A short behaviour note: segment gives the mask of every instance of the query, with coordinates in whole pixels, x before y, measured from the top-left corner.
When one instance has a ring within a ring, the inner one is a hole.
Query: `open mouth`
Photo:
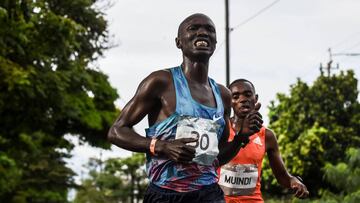
[[[209,43],[207,41],[203,40],[198,40],[196,41],[195,42],[195,46],[200,48],[205,47],[209,47]]]
[[[240,105],[240,110],[243,112],[247,112],[251,111],[251,109],[250,105],[242,105],[241,107]]]

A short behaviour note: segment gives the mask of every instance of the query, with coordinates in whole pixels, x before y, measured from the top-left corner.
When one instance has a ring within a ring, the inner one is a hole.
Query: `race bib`
[[[212,165],[219,152],[218,147],[218,142],[217,131],[219,127],[215,120],[206,119],[202,118],[196,118],[189,116],[182,116],[178,122],[177,128],[176,135],[175,139],[186,138],[198,138],[198,142],[190,143],[188,144],[196,147],[195,158],[194,156],[193,161],[201,165],[208,165],[208,166]]]
[[[227,164],[222,166],[220,172],[219,182],[218,182],[220,186],[223,190],[225,195],[231,196],[248,195],[252,195],[255,190],[258,178],[258,167],[254,164]]]

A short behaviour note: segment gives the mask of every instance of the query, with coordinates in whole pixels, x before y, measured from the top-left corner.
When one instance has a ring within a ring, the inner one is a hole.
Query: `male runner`
[[[260,104],[250,113],[243,126],[243,130],[236,135],[233,142],[227,142],[228,134],[228,128],[226,124],[229,120],[229,113],[231,109],[231,95],[229,90],[208,77],[209,59],[216,48],[216,33],[214,24],[209,17],[203,14],[193,14],[185,19],[179,26],[176,46],[182,51],[183,61],[180,66],[153,72],[141,82],[135,95],[123,109],[119,117],[109,131],[108,138],[112,143],[122,148],[136,152],[147,152],[146,168],[150,183],[144,198],[144,202],[224,202],[223,192],[217,184],[217,176],[215,168],[234,157],[244,142],[248,141],[248,136],[260,130],[262,122],[261,115],[256,111],[260,108]],[[138,134],[131,128],[143,119],[147,114],[149,127],[146,131],[146,138]]]
[[[219,184],[225,193],[225,199],[227,203],[259,203],[264,202],[260,190],[260,179],[263,159],[266,151],[273,172],[276,178],[281,185],[295,191],[295,196],[299,198],[306,198],[309,194],[305,185],[297,178],[289,174],[286,170],[278,148],[278,144],[275,136],[273,132],[265,127],[261,127],[260,131],[254,134],[249,137],[250,141],[245,147],[241,149],[235,157],[228,163],[222,166],[220,172]],[[255,87],[250,81],[243,79],[238,79],[231,83],[229,87],[232,94],[232,106],[234,113],[234,117],[231,118],[231,126],[229,140],[231,141],[235,131],[241,128],[241,124],[249,113],[253,110],[258,100],[258,96],[255,92]]]

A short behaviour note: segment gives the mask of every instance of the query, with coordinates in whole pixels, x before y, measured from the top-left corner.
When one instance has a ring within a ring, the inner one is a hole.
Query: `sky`
[[[229,0],[230,27],[234,29],[230,32],[230,81],[240,78],[245,78],[253,82],[259,95],[259,100],[262,104],[260,111],[264,118],[265,124],[268,124],[268,106],[271,100],[276,100],[276,93],[288,93],[290,86],[295,83],[298,78],[310,84],[320,75],[319,69],[320,63],[326,64],[329,60],[329,47],[332,51],[334,68],[339,62],[339,69],[330,70],[332,74],[344,70],[353,69],[358,79],[360,74],[360,56],[347,56],[338,54],[351,53],[360,53],[360,0]],[[220,0],[121,0],[117,1],[113,0],[113,6],[104,12],[109,23],[110,40],[117,46],[105,52],[103,57],[99,59],[96,63],[100,70],[109,76],[109,81],[117,90],[120,96],[116,103],[117,107],[121,109],[133,96],[139,83],[151,72],[180,65],[182,61],[181,51],[174,46],[178,25],[188,16],[194,13],[204,13],[212,19],[216,27],[218,44],[215,52],[210,61],[209,76],[219,83],[225,84],[225,12],[224,1]],[[73,151],[73,158],[68,161],[68,165],[79,174],[78,178],[88,170],[82,165],[87,162],[89,157],[100,157],[104,159],[111,157],[126,157],[132,153],[113,146],[111,150],[103,150],[90,147],[86,145],[77,146]],[[134,129],[143,136],[148,122],[144,119]],[[78,142],[75,137],[67,136],[74,143]]]

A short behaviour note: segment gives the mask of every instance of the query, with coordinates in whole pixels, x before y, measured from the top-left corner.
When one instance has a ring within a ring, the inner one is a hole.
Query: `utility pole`
[[[323,69],[327,68],[327,72],[329,78],[330,74],[331,69],[339,69],[339,64],[337,63],[336,67],[332,67],[331,65],[333,61],[333,59],[332,61],[333,56],[360,56],[360,53],[335,53],[333,54],[331,50],[331,48],[328,49],[329,55],[329,63],[328,61],[327,66],[328,67],[323,67],[322,63],[320,63],[320,71],[322,76],[323,74]]]
[[[230,31],[229,24],[229,0],[225,0],[225,44],[226,54],[225,52],[226,58],[226,85],[227,87],[230,83],[230,52],[229,43],[230,45],[229,38]]]
[[[330,77],[330,73],[331,69],[339,69],[339,65],[338,62],[336,67],[332,67],[333,60],[332,59],[333,55],[331,51],[331,48],[328,49],[329,55],[329,62],[328,62],[326,67],[324,67],[323,66],[321,62],[320,65],[320,71],[322,76],[323,74],[323,69],[327,68],[325,69],[327,69],[327,76]]]

